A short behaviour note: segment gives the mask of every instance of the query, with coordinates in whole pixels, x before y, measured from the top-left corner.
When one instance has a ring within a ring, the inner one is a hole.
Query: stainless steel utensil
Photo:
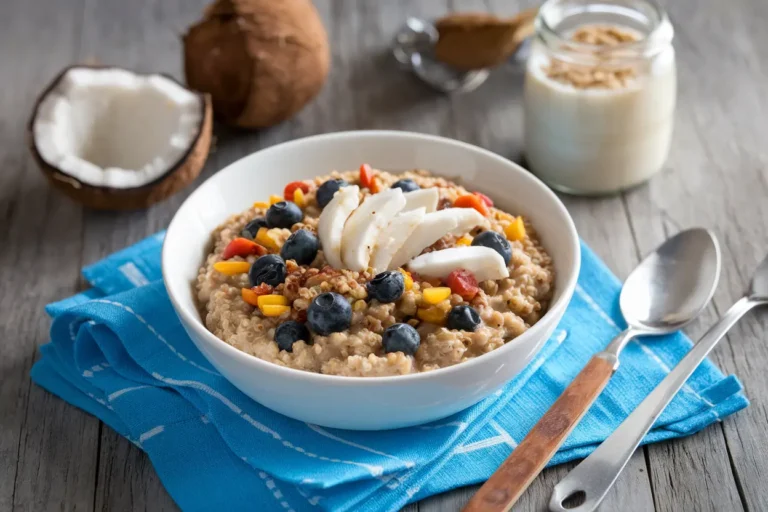
[[[710,301],[718,282],[720,269],[720,250],[714,235],[707,230],[699,228],[683,231],[666,241],[642,261],[625,282],[620,295],[621,311],[629,327],[613,339],[606,348],[593,357],[504,462],[465,507],[464,512],[488,512],[509,510],[557,450],[602,391],[619,365],[619,354],[630,340],[639,336],[666,334],[678,330],[699,315]]]
[[[766,256],[754,274],[747,293],[732,306],[707,332],[669,374],[601,445],[554,487],[549,506],[552,512],[590,512],[596,510],[644,437],[662,412],[694,371],[720,340],[737,321],[754,307],[768,304],[768,256]],[[563,501],[569,497],[584,492],[585,502],[578,506],[567,508],[563,507]]]

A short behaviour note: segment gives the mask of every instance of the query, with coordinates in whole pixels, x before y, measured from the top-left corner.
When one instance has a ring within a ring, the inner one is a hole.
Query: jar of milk
[[[612,193],[644,182],[661,169],[667,157],[673,129],[676,94],[675,54],[672,45],[673,29],[664,10],[653,0],[549,0],[541,8],[535,23],[536,31],[527,65],[525,84],[525,152],[530,169],[554,188],[568,193],[588,195]]]

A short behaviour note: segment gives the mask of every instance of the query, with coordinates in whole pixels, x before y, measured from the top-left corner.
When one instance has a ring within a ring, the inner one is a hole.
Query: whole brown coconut
[[[328,73],[330,58],[327,35],[317,12],[310,0],[218,0],[207,8],[204,19],[190,28],[184,39],[184,65],[187,84],[193,89],[211,94],[215,116],[227,123],[248,128],[256,128],[272,126],[293,116],[319,93]]]

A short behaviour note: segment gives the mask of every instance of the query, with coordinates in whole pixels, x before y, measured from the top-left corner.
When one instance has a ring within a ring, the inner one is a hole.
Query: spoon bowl
[[[649,334],[663,334],[678,330],[698,316],[713,296],[719,278],[720,264],[720,250],[712,233],[705,229],[697,228],[682,232],[671,238],[642,261],[625,282],[620,297],[621,312],[630,327]],[[766,266],[766,289],[768,289],[768,264]]]

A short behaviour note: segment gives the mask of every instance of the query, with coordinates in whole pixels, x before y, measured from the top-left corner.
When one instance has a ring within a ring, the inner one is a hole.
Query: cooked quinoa
[[[444,326],[419,320],[417,310],[427,307],[421,294],[427,288],[445,284],[413,276],[413,286],[394,303],[381,303],[368,297],[366,284],[375,276],[371,269],[361,272],[332,268],[326,264],[321,247],[311,265],[298,265],[292,260],[286,261],[286,279],[271,290],[271,294],[285,296],[291,309],[278,317],[265,317],[259,309],[245,302],[240,290],[253,287],[247,273],[227,276],[214,269],[214,264],[223,260],[224,248],[238,236],[249,221],[265,215],[267,208],[262,205],[232,216],[212,233],[212,248],[200,269],[196,284],[197,297],[205,325],[216,336],[242,351],[278,365],[318,373],[358,377],[401,375],[432,370],[457,364],[491,351],[513,340],[538,321],[547,310],[553,292],[554,272],[552,261],[540,243],[535,230],[528,219],[523,219],[525,233],[521,240],[510,240],[512,251],[508,278],[479,283],[479,292],[468,302],[455,293],[433,307],[444,313],[462,303],[477,310],[482,322],[475,331],[450,330]],[[306,322],[308,308],[313,298],[329,290],[341,294],[352,306],[352,322],[348,330],[324,336],[313,334],[311,340],[293,342],[292,351],[280,350],[274,340],[276,327],[287,320]],[[277,252],[292,232],[304,228],[316,234],[320,209],[315,197],[317,187],[330,178],[341,178],[352,184],[358,184],[358,172],[352,171],[314,178],[304,196],[303,220],[289,229],[273,228],[267,232],[276,245],[268,252]],[[375,170],[381,190],[404,178],[411,178],[422,188],[437,187],[439,191],[438,209],[451,206],[458,197],[471,193],[460,185],[419,170],[395,174]],[[385,353],[382,344],[382,334],[387,327],[400,322],[414,326],[420,336],[420,345],[414,355],[397,352]],[[502,234],[515,217],[494,207],[489,207],[488,228]],[[459,237],[447,235],[423,252],[455,246]],[[226,260],[254,262],[258,256],[236,257]],[[361,187],[361,196],[367,196],[369,191]]]

